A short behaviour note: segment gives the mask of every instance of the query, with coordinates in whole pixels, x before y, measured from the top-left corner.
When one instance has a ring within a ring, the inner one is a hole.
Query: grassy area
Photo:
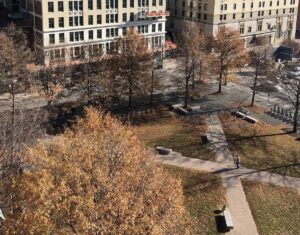
[[[225,134],[229,143],[230,149],[234,156],[238,154],[241,158],[241,164],[245,167],[259,169],[265,169],[272,172],[296,177],[300,177],[300,142],[293,137],[284,132],[285,127],[280,125],[276,126],[273,126],[265,124],[256,124],[254,125],[240,119],[235,119],[231,114],[222,114],[220,117]]]
[[[166,112],[160,113],[160,114],[142,121],[134,122],[134,126],[136,133],[144,144],[149,147],[160,146],[171,148],[175,151],[179,152],[183,155],[189,157],[198,158],[208,160],[214,160],[214,154],[203,143],[201,139],[201,134],[205,134],[207,128],[205,123],[203,117],[197,116],[180,116],[173,113],[165,111]]]
[[[292,235],[299,234],[300,228],[299,217],[300,219],[300,195],[295,191],[291,189],[253,182],[243,180],[243,186],[253,215],[260,234],[263,235]]]
[[[169,167],[169,166],[165,169],[172,174],[181,178],[182,181],[185,199],[185,205],[191,216],[192,220],[191,230],[191,234],[219,234],[217,231],[214,211],[222,208],[222,206],[225,202],[225,192],[221,183],[220,179],[215,175],[208,173],[201,172],[183,169],[175,167]]]

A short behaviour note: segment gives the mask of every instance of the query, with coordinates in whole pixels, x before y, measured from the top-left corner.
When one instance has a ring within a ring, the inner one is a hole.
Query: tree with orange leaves
[[[92,109],[86,109],[86,119],[80,119],[74,127],[65,131],[65,133],[50,140],[41,142],[34,147],[29,148],[22,156],[22,172],[11,177],[10,184],[4,186],[13,194],[11,207],[4,211],[6,220],[1,222],[0,234],[187,234],[187,216],[183,204],[183,194],[180,181],[170,176],[152,157],[153,153],[145,148],[133,133],[130,127],[121,125],[119,121],[109,115],[105,115]]]

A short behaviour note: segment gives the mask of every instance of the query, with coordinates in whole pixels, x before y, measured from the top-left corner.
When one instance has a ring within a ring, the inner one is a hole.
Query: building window
[[[89,36],[89,40],[93,40],[94,38],[93,34],[93,30],[89,30],[88,34]]]
[[[207,20],[207,14],[204,14],[203,18],[205,19],[203,20]]]
[[[152,6],[156,6],[156,0],[152,0]]]
[[[65,34],[63,33],[59,33],[59,43],[64,43],[65,41]]]
[[[127,8],[127,0],[123,0],[122,5],[123,8]]]
[[[97,9],[101,9],[101,0],[97,0]]]
[[[262,31],[262,21],[258,21],[257,31],[259,32]]]
[[[64,18],[63,17],[59,17],[59,26],[60,28],[64,28]]]
[[[69,25],[71,28],[74,24],[73,17],[69,17]]]
[[[163,0],[159,0],[159,5],[162,6],[163,6]]]
[[[248,27],[248,33],[251,33],[252,31],[252,27]]]
[[[102,38],[102,31],[103,30],[99,29],[97,31],[97,38],[100,39]]]
[[[236,14],[234,12],[233,17],[233,19],[236,19]]]
[[[159,32],[162,31],[162,23],[159,23],[158,26],[158,30]]]
[[[122,30],[122,35],[125,36],[127,32],[127,31],[126,27],[123,27]]]
[[[93,10],[93,0],[88,0],[88,8],[89,10]]]
[[[49,21],[49,28],[54,28],[54,18],[50,18]]]
[[[64,10],[64,8],[63,1],[59,1],[58,4],[58,11],[63,12]]]
[[[71,1],[69,1],[69,11],[73,11],[73,2]]]
[[[48,12],[54,12],[54,3],[52,2],[48,2]]]
[[[69,35],[70,39],[70,42],[74,42],[74,33],[72,32],[71,31]]]
[[[133,8],[134,8],[134,0],[130,0],[130,7]]]
[[[102,24],[102,16],[101,15],[97,15],[97,22],[98,26],[100,24]]]
[[[154,24],[152,24],[152,32],[155,32],[156,30],[156,25]]]
[[[244,24],[240,24],[240,34],[244,34]]]
[[[49,43],[51,44],[55,44],[55,34],[50,34],[49,37]]]
[[[130,13],[130,21],[134,21],[134,13]]]
[[[123,13],[123,19],[122,17],[123,22],[126,22],[127,20],[127,13]]]
[[[93,25],[93,15],[89,15],[88,18],[88,23],[89,25]]]

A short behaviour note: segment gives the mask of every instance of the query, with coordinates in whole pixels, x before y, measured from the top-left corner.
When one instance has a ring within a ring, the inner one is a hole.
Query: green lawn
[[[134,128],[138,136],[145,145],[149,147],[161,146],[171,148],[175,151],[179,152],[183,155],[189,157],[198,158],[206,160],[214,160],[215,156],[202,142],[201,138],[201,134],[207,133],[206,132],[207,127],[204,121],[203,117],[197,116],[180,116],[173,113],[166,111],[160,114],[142,121],[134,123]]]
[[[172,174],[181,178],[182,181],[186,207],[189,212],[192,219],[191,224],[191,234],[219,234],[216,228],[215,215],[214,210],[221,209],[223,204],[225,204],[225,192],[223,188],[222,184],[220,180],[217,176],[210,173],[207,173],[167,166],[165,169]]]
[[[260,234],[263,235],[293,235],[300,234],[300,194],[293,190],[288,188],[278,187],[270,185],[248,181],[243,180],[242,182],[247,198],[250,207]]]
[[[229,143],[229,147],[233,155],[239,155],[241,158],[241,165],[247,167],[257,169],[265,169],[271,172],[297,177],[300,177],[300,141],[289,135],[284,132],[285,126],[280,125],[276,126],[273,126],[265,124],[252,124],[240,119],[235,119],[231,114],[224,114],[219,116],[222,123],[223,129]]]

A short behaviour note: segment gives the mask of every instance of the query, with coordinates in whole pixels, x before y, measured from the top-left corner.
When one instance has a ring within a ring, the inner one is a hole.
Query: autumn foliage
[[[11,177],[11,184],[5,186],[11,191],[12,199],[11,207],[6,210],[6,219],[0,226],[0,234],[125,234],[187,234],[187,218],[183,203],[183,196],[180,181],[168,175],[152,157],[153,153],[144,147],[128,126],[123,126],[120,122],[109,115],[105,115],[93,109],[86,109],[86,118],[78,120],[72,129],[67,129],[65,133],[50,140],[40,142],[34,148],[28,148],[22,157],[23,161],[22,173]]]

